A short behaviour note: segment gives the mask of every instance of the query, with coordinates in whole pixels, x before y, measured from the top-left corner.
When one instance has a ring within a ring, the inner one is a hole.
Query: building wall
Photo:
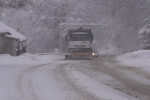
[[[16,48],[15,44],[16,40],[11,38],[7,38],[8,45],[7,50],[8,48],[8,53],[12,55],[12,56],[16,56]]]
[[[22,53],[19,48],[20,48],[20,44],[19,46],[20,42],[18,39],[15,39],[3,36],[0,36],[0,54],[7,54],[7,53],[13,56],[17,56],[21,54]]]
[[[4,36],[0,36],[0,54],[6,54],[8,52],[7,49],[8,45],[7,40]]]

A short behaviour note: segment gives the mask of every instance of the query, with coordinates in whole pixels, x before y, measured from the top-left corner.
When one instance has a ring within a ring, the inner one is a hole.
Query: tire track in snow
[[[113,77],[115,79],[121,83],[121,84],[118,85],[117,83],[117,85],[109,84],[110,86],[115,87],[115,88],[128,94],[129,95],[139,98],[142,100],[149,100],[150,98],[149,94],[150,92],[150,86],[144,84],[140,82],[135,79],[128,77],[123,73],[121,73],[121,71],[117,69],[118,64],[117,66],[116,62],[112,61],[113,60],[110,60],[114,58],[109,59],[105,58],[103,60],[102,58],[100,62],[99,60],[97,61],[92,61],[88,63],[92,66],[93,66],[93,69],[100,72]],[[123,66],[121,67],[125,67],[127,66]],[[119,66],[121,66],[120,64]]]
[[[45,63],[47,64],[43,64],[31,67],[23,71],[19,77],[18,76],[17,87],[18,88],[21,98],[21,100],[23,99],[24,100],[43,100],[38,96],[40,95],[35,94],[34,87],[32,81],[32,75],[35,70],[41,67],[43,67],[47,65],[51,64],[53,63]]]
[[[57,80],[61,82],[62,81],[66,82],[68,85],[66,88],[70,89],[71,91],[75,91],[78,95],[79,96],[67,99],[65,100],[107,100],[105,99],[96,97],[96,95],[92,94],[87,91],[86,91],[84,87],[79,86],[74,77],[69,73],[72,73],[70,72],[74,70],[70,69],[70,70],[65,69],[72,66],[72,65],[71,61],[70,63],[66,64],[56,67],[55,72],[56,73],[55,76]]]

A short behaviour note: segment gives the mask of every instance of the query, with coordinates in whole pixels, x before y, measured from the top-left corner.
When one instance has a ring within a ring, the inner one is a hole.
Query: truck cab
[[[68,54],[65,56],[67,60],[68,59],[92,59],[92,51],[91,44],[93,40],[93,37],[91,29],[84,29],[81,27],[78,29],[68,29],[68,34],[66,36],[66,40],[68,44],[66,45],[68,45],[67,50]]]

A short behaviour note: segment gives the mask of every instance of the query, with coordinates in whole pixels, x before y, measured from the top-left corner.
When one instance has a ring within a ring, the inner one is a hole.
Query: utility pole
[[[59,50],[60,48],[60,53],[62,53],[62,29],[61,29],[63,25],[60,25],[66,21],[65,17],[67,13],[68,9],[67,6],[68,8],[68,0],[65,0],[64,3],[63,9],[65,9],[60,13],[62,13],[61,17],[62,17],[59,24],[59,32],[60,38],[59,36],[60,40],[60,45]],[[61,2],[58,0],[59,4]]]
[[[66,0],[66,8],[68,5],[68,0]]]
[[[60,0],[57,0],[58,5],[60,2]]]

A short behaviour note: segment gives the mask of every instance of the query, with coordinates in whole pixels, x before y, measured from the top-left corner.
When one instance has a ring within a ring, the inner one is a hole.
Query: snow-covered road
[[[64,60],[63,57],[54,56],[50,57],[46,57],[42,56],[43,59],[38,59],[41,57],[34,57],[28,54],[27,56],[19,58],[24,60],[27,58],[34,61],[32,63],[28,61],[21,64],[16,62],[11,65],[11,63],[7,63],[1,62],[0,67],[0,100],[149,100],[150,98],[150,87],[149,89],[150,83],[150,74],[138,68],[134,68],[121,65],[117,63],[113,60],[114,58],[107,57],[103,57],[98,59],[92,60]],[[19,59],[15,58],[17,60]],[[1,57],[0,58],[2,61]]]

